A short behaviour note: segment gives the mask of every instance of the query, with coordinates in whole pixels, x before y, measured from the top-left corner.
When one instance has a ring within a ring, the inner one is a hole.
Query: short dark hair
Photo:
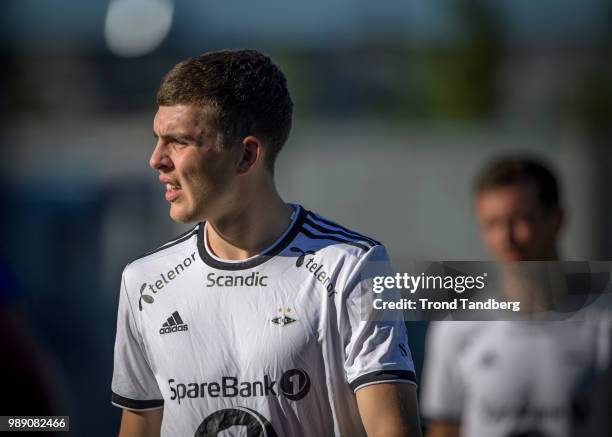
[[[508,157],[497,158],[484,167],[476,179],[474,189],[476,195],[480,195],[485,191],[508,186],[523,182],[531,182],[536,185],[538,192],[538,198],[541,205],[546,209],[550,210],[560,208],[561,204],[560,199],[560,188],[554,173],[548,166],[538,159],[528,156],[506,156]]]
[[[196,105],[209,110],[223,146],[234,143],[249,135],[259,136],[266,144],[266,164],[273,173],[276,157],[288,138],[292,123],[293,103],[288,90],[286,78],[278,66],[273,63],[270,58],[254,50],[223,50],[203,54],[180,62],[165,75],[157,94],[157,102],[158,106]]]

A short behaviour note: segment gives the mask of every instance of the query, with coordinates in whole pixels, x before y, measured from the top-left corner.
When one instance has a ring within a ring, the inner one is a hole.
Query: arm
[[[380,383],[359,388],[356,392],[357,403],[364,426],[369,437],[421,437],[421,432],[419,423],[416,390],[415,384],[405,383]]]
[[[144,411],[133,411],[125,409],[123,411],[119,433],[119,437],[159,437],[160,435],[163,412],[163,408]]]
[[[372,277],[394,275],[385,248],[379,245],[374,247],[361,259],[344,287],[341,297],[338,326],[343,340],[344,364],[347,379],[356,396],[357,405],[362,422],[369,437],[420,437],[421,433],[419,425],[414,366],[409,349],[405,324],[400,311],[365,311],[372,306],[375,295],[372,290]],[[393,290],[387,290],[386,294],[390,299],[395,295]]]
[[[122,419],[119,433],[119,437],[147,437],[152,436],[159,437],[160,433],[164,401],[145,351],[144,341],[138,328],[132,307],[137,304],[138,294],[134,303],[130,302],[126,287],[126,272],[124,272],[119,299],[116,340],[115,344],[113,376],[111,386],[111,400],[112,404],[123,409]]]
[[[451,422],[443,420],[435,420],[430,423],[427,429],[426,437],[460,437],[459,423]]]

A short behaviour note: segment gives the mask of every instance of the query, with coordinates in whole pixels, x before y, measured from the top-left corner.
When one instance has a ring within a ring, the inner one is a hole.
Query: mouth
[[[513,252],[506,252],[504,255],[504,261],[510,261],[512,262],[517,261],[521,261],[525,260],[521,253],[516,251],[511,251]]]
[[[165,197],[167,201],[172,202],[176,200],[181,194],[182,190],[180,185],[175,183],[167,182],[166,182],[165,186],[166,188]]]

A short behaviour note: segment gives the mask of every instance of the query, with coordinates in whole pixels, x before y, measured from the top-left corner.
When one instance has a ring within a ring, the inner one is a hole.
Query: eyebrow
[[[158,133],[153,132],[153,134],[154,138],[158,139],[160,137],[166,141],[171,140],[177,140],[187,142],[196,142],[196,138],[195,138],[191,135],[187,134],[175,133],[172,132],[160,135],[156,134]]]

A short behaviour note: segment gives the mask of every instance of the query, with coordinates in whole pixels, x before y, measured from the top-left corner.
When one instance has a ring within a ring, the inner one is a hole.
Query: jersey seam
[[[414,370],[409,370],[405,368],[384,368],[377,370],[371,370],[367,372],[354,377],[351,381],[347,381],[351,387],[355,390],[356,388],[366,384],[369,384],[380,381],[382,382],[399,381],[399,380],[406,381],[410,381],[416,383],[416,375]],[[366,380],[362,383],[358,384],[353,388],[353,384],[359,380],[359,379],[380,373],[380,372],[384,372],[384,375],[381,375],[381,379],[376,379]],[[392,375],[393,372],[401,372],[401,374],[396,375]]]
[[[125,408],[135,410],[150,410],[164,408],[164,399],[135,399],[126,397],[119,394],[114,391],[111,391],[112,396],[111,403],[122,408]],[[133,405],[140,404],[145,404],[152,406],[143,406],[142,408]],[[160,403],[162,405],[156,405]]]
[[[355,392],[360,389],[368,386],[373,385],[387,383],[392,383],[411,384],[418,387],[418,384],[414,381],[407,379],[389,379],[387,380],[381,380],[368,382],[358,385],[353,388],[353,392]]]

